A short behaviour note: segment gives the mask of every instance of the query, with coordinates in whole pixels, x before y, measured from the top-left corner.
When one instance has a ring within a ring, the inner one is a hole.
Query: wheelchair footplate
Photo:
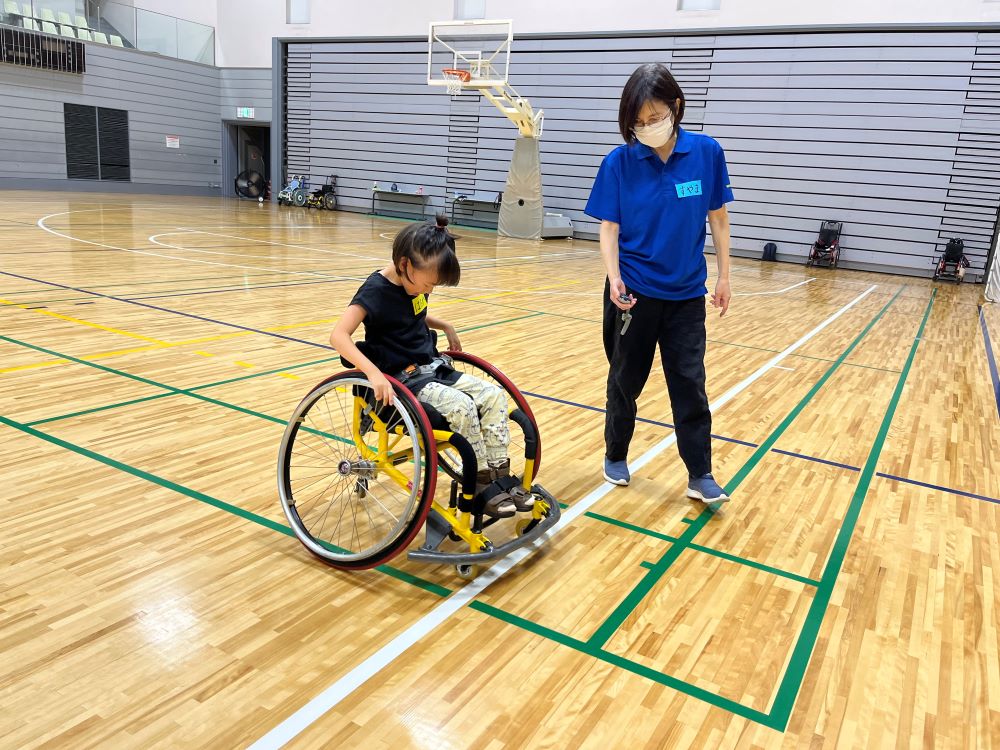
[[[460,514],[454,509],[435,505],[427,515],[424,544],[408,553],[408,558],[415,561],[451,564],[456,566],[458,574],[464,578],[472,578],[478,573],[477,564],[497,559],[531,543],[544,534],[558,522],[561,516],[561,509],[555,498],[539,484],[533,484],[530,491],[536,498],[534,510],[518,514],[510,520],[516,519],[514,538],[500,544],[495,544],[483,535],[483,548],[479,551],[458,551],[441,549],[441,545],[448,540],[456,541],[453,521]],[[448,514],[452,520],[447,519],[444,514]],[[494,525],[492,520],[485,525]]]

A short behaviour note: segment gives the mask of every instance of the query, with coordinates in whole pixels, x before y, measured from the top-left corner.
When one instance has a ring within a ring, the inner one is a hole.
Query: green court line
[[[804,654],[804,665],[801,670],[799,684],[790,686],[793,693],[789,699],[785,694],[790,690],[787,685],[792,666],[787,670],[779,691],[779,698],[785,698],[788,703],[787,715],[782,718],[782,714],[778,712],[779,700],[775,700],[775,708],[770,715],[746,707],[734,701],[718,696],[703,689],[615,654],[607,652],[600,648],[537,624],[478,601],[472,601],[470,607],[508,623],[588,654],[600,660],[669,687],[723,709],[769,727],[784,730],[805,671],[815,638],[815,634]],[[208,496],[159,478],[101,455],[33,429],[29,426],[21,424],[0,416],[0,422],[60,446],[102,462],[131,474],[179,491],[190,496],[242,516],[292,537],[292,531],[284,526]],[[377,570],[440,596],[448,596],[451,590],[408,573],[385,566],[380,566]],[[692,545],[689,540],[704,526],[711,514],[707,510],[696,519],[684,518],[680,520],[690,525],[688,531],[675,541],[681,544],[674,544],[678,549],[688,546],[697,549],[701,545]],[[920,337],[919,332],[906,364],[890,408],[895,409],[905,376],[909,369]],[[895,300],[899,293],[889,302],[842,356],[828,372],[832,372],[860,339],[882,315]],[[655,570],[662,569],[663,573],[669,565],[664,568],[662,559],[657,563],[642,562],[641,566]],[[807,633],[805,627],[793,655],[793,662],[800,653],[803,640]],[[231,382],[273,373],[256,373],[256,374],[233,379],[223,382]],[[883,443],[888,431],[888,423],[884,422],[880,437]],[[867,481],[870,485],[876,459],[871,462],[871,470],[867,472]],[[922,334],[933,300],[933,296],[925,315],[920,331]],[[820,612],[815,628],[817,634],[825,606]],[[852,532],[860,510],[860,505],[852,520]],[[824,575],[823,584],[827,581],[832,558]],[[843,546],[843,553],[846,554],[846,548],[850,538],[849,532]],[[843,526],[836,544],[839,544],[844,534]],[[810,617],[816,608],[816,599],[810,610]],[[836,578],[835,572],[829,586],[831,590]],[[720,554],[715,550],[701,549],[712,554]],[[125,373],[121,374],[135,379],[146,380]],[[0,339],[5,339],[15,343],[21,343],[7,338],[0,335]],[[31,348],[41,349],[31,345],[23,344]],[[296,367],[307,366],[314,363],[307,363]],[[180,389],[171,389],[184,394]],[[93,364],[80,360],[82,364]],[[214,384],[209,384],[198,388],[208,387]],[[807,615],[807,626],[811,618]],[[283,368],[278,372],[291,368]],[[156,383],[160,387],[168,387]],[[829,592],[825,598],[829,600]]]
[[[200,396],[192,392],[310,366],[340,359],[339,355],[290,366],[237,377],[182,389],[176,388],[134,376],[119,370],[58,353],[2,336],[0,338],[10,342],[52,354],[62,359],[96,367],[121,376],[138,379],[147,384],[170,391],[169,392],[92,408],[25,423],[31,426],[89,414],[148,401],[179,395],[187,395],[248,413],[273,421],[275,418],[249,411],[234,405]],[[490,327],[537,316],[537,314],[517,317],[457,330],[460,333]]]
[[[180,392],[167,392],[129,401],[119,402],[89,409],[25,423],[33,426],[68,418],[75,417],[152,400],[172,397],[178,395],[184,395]],[[323,363],[339,359],[339,357],[331,357],[318,360],[256,373],[207,384],[196,386],[186,389],[186,391],[194,391],[234,382],[256,378]]]
[[[810,578],[761,563],[751,559],[741,557],[715,549],[696,544],[689,544],[691,549],[768,573],[813,587],[818,587],[820,582]]]
[[[712,512],[706,508],[668,549],[589,639],[588,643],[599,648],[609,640],[677,559],[686,547],[690,546],[693,539],[704,527],[712,517]],[[725,487],[726,494],[732,496],[735,490],[770,450],[774,444],[826,382],[897,299],[905,286],[904,284],[871,320],[771,434],[759,446],[743,466]]]
[[[180,395],[179,393],[160,393],[149,396],[111,404],[56,416],[23,423],[29,426],[35,426],[74,417],[82,416],[106,410],[122,407],[173,396]]]
[[[43,432],[32,427],[0,415],[0,423],[52,444],[136,477],[220,509],[253,523],[294,538],[294,534],[290,528],[282,524],[201,492],[158,476],[70,442]],[[380,565],[375,570],[442,597],[451,594],[451,590],[407,572],[387,565]]]
[[[633,661],[625,657],[605,651],[601,648],[538,624],[478,600],[474,600],[468,605],[470,608],[587,655],[698,699],[717,707],[761,724],[767,724],[769,716],[758,710],[749,708],[735,701],[723,697],[680,679]]]
[[[286,424],[287,420],[260,413],[244,407],[208,397],[192,391],[171,386],[120,370],[84,360],[11,338],[6,336],[0,335],[1,340],[48,354],[68,361],[77,363],[136,381],[154,387],[169,391],[171,395],[184,395],[216,405],[279,424]],[[53,417],[47,421],[54,421]]]
[[[773,728],[785,731],[807,670],[814,646],[838,577],[842,567],[880,456],[912,365],[937,293],[935,288],[928,303],[889,404],[884,415],[876,438],[863,469],[821,579],[821,584],[807,613],[805,622],[780,685],[770,714]]]
[[[740,557],[735,555],[698,544],[688,545],[694,550],[729,561],[766,572],[811,586],[819,586],[819,582],[804,576],[761,563],[752,559]],[[610,517],[592,512],[586,512],[584,515],[609,524],[617,526],[648,536],[672,543],[676,543],[678,538]],[[644,563],[642,567],[648,567]],[[649,567],[653,567],[650,562]]]
[[[589,655],[600,660],[669,687],[746,718],[763,724],[766,717],[762,713],[651,668],[614,654],[590,647],[585,643],[479,601],[472,601],[469,606],[488,615]],[[289,527],[234,505],[111,458],[0,415],[0,423],[123,472],[225,511],[256,524],[291,537],[295,535]],[[402,582],[409,584],[440,597],[448,597],[453,590],[388,565],[380,565],[375,570]]]
[[[546,314],[542,312],[537,312],[530,314],[511,318],[500,321],[496,321],[460,329],[456,329],[458,333],[462,333],[491,327],[497,325],[536,317]]]
[[[644,561],[640,562],[640,567],[647,568],[645,569],[650,569],[653,567],[653,563],[652,563],[648,561]]]
[[[237,377],[195,386],[187,390],[195,391],[243,381],[302,368],[333,361],[339,361],[340,357],[338,356],[324,358],[304,363],[297,364]]]
[[[679,538],[658,532],[608,516],[589,511],[584,513],[584,516],[588,517],[635,532],[671,543],[677,542]]]
[[[772,353],[780,353],[780,350],[741,344],[732,342],[714,339],[707,339],[707,342],[732,347]],[[888,368],[884,368],[852,363],[844,363],[848,366],[887,372],[897,374],[901,371]],[[819,357],[808,355],[794,353],[789,356],[800,358],[830,363],[837,361],[834,359]]]
[[[896,374],[898,374],[902,371],[889,368],[884,368],[854,363],[846,362],[845,366],[872,370]],[[802,358],[825,362],[832,362],[836,360],[806,355],[794,355]]]

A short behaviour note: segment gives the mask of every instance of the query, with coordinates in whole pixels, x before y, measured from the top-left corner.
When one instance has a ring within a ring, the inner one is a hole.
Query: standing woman
[[[711,473],[711,416],[705,386],[705,375],[707,267],[704,254],[707,217],[716,251],[718,278],[710,303],[724,315],[730,302],[729,259],[730,230],[726,203],[734,201],[723,150],[713,138],[680,129],[685,109],[684,94],[666,65],[646,64],[636,69],[624,87],[619,108],[619,127],[624,143],[606,156],[599,170],[585,212],[601,221],[600,246],[607,274],[603,327],[604,344],[610,367],[607,386],[605,480],[623,486],[631,481],[626,455],[634,430],[638,398],[648,378],[658,343],[672,408],[679,453],[688,471],[687,497],[712,504],[729,500]]]

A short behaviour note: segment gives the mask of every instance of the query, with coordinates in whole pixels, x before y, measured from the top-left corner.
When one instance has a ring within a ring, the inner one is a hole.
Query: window
[[[310,17],[311,13],[311,0],[286,0],[286,22],[289,24],[309,24],[311,21]]]
[[[704,11],[719,10],[721,5],[721,0],[678,0],[678,11]]]
[[[130,163],[128,117],[128,111],[65,103],[64,108],[64,121],[68,178],[97,180],[130,181]]]
[[[461,20],[485,19],[486,4],[486,0],[454,0],[454,20]]]

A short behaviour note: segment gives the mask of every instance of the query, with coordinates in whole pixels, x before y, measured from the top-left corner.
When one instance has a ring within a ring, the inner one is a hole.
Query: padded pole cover
[[[539,145],[539,139],[520,136],[516,140],[499,215],[498,232],[504,236],[525,239],[538,239],[541,235],[544,214],[542,200]]]

